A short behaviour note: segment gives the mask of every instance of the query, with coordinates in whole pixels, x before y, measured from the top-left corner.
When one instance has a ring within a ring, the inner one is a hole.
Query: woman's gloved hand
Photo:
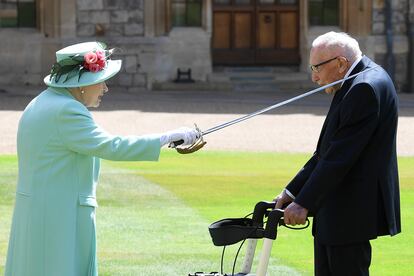
[[[169,131],[165,133],[161,134],[160,140],[161,144],[161,146],[182,140],[184,142],[179,146],[184,146],[193,144],[199,137],[200,133],[196,130],[192,128],[184,127],[182,127],[175,130]]]

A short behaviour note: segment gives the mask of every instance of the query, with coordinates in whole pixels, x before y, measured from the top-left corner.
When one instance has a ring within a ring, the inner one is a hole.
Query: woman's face
[[[105,82],[102,82],[97,84],[81,87],[79,88],[80,93],[78,95],[79,99],[78,100],[83,103],[86,107],[97,107],[100,105],[101,99],[104,94],[104,93],[108,92],[108,88]]]

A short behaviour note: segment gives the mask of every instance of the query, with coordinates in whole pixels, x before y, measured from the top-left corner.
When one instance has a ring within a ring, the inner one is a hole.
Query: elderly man
[[[334,94],[332,102],[320,134],[315,153],[276,199],[276,209],[292,201],[285,210],[284,217],[285,223],[292,225],[303,224],[309,212],[314,215],[313,223],[315,275],[369,275],[369,268],[371,261],[371,251],[370,240],[383,235],[395,235],[401,232],[399,188],[396,149],[396,137],[398,114],[398,101],[395,88],[391,79],[383,68],[379,67],[325,90],[329,94]],[[322,86],[378,65],[362,54],[357,41],[345,33],[329,32],[316,38],[313,42],[310,54],[310,67],[312,71],[312,81]]]

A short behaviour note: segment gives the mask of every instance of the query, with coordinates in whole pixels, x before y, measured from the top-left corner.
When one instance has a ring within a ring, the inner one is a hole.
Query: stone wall
[[[193,76],[195,80],[205,81],[212,70],[210,51],[210,35],[202,28],[175,28],[163,36],[145,36],[144,16],[145,4],[144,0],[77,0],[77,22],[76,30],[78,38],[85,40],[92,39],[101,40],[108,43],[108,45],[119,49],[114,57],[123,60],[123,68],[120,74],[109,81],[110,85],[122,86],[134,91],[141,88],[151,88],[153,83],[171,81],[176,77],[177,68],[192,68]]]
[[[378,64],[382,65],[385,69],[391,73],[398,91],[408,92],[409,86],[408,70],[409,66],[409,38],[407,34],[408,4],[409,6],[408,0],[391,0],[392,10],[392,16],[391,20],[392,26],[392,31],[389,35],[392,37],[393,55],[391,69],[387,56],[387,34],[386,25],[385,2],[384,0],[375,0],[373,3],[373,14],[372,33],[375,43],[375,49],[372,56]]]
[[[111,85],[125,87],[134,91],[140,88],[151,88],[154,83],[173,81],[176,77],[177,68],[191,68],[194,80],[207,81],[212,71],[212,63],[210,49],[211,31],[206,28],[174,28],[159,36],[146,33],[146,18],[153,16],[146,9],[149,0],[55,0],[59,3],[60,10],[51,9],[61,14],[56,14],[59,32],[52,36],[47,35],[42,29],[0,29],[0,41],[1,45],[0,58],[1,62],[0,67],[0,85],[17,84],[42,84],[44,76],[49,72],[55,57],[55,51],[63,47],[74,43],[92,40],[104,41],[111,47],[120,48],[114,58],[123,60],[122,72],[110,80]],[[414,59],[410,54],[410,48],[414,49],[414,0],[392,0],[392,26],[394,79],[399,91],[407,92],[410,88],[412,67],[414,67]],[[372,31],[371,36],[357,37],[364,53],[387,69],[387,37],[385,23],[385,0],[373,0]],[[316,33],[311,27],[306,34],[309,42]],[[44,16],[49,16],[51,11],[47,11]],[[203,24],[212,24],[205,19]],[[307,55],[303,64],[306,65]]]
[[[176,73],[178,68],[185,70],[191,69],[192,73],[192,79],[200,81],[207,81],[207,75],[212,72],[212,68],[210,50],[210,36],[206,31],[201,28],[175,28],[170,31],[168,36],[159,41],[159,49],[157,50],[157,54],[154,58],[153,82],[162,82],[174,80],[177,76]]]
[[[119,37],[144,36],[144,28],[143,23],[144,16],[143,12],[144,6],[144,0],[77,0],[77,35],[80,37],[102,36],[109,37]]]
[[[52,64],[56,61],[55,52],[63,46],[78,41],[75,36],[75,12],[76,0],[72,0],[59,2],[61,0],[56,0],[47,4],[43,3],[37,13],[39,25],[37,28],[0,28],[0,59],[3,61],[0,64],[0,85],[4,87],[10,86],[39,85],[44,85],[43,81],[44,77],[50,73]],[[36,0],[40,3],[46,0]],[[52,11],[58,12],[55,16]]]
[[[1,73],[0,84],[2,87],[11,86],[38,85],[43,84],[43,79],[48,73],[54,60],[55,46],[53,41],[47,42],[41,34],[35,30],[31,29],[21,29],[17,31],[14,29],[0,29],[0,41],[1,46],[0,57],[0,75]]]
[[[115,59],[123,59],[122,72],[108,82],[112,85],[130,87],[141,87],[143,88],[147,86],[147,73],[140,70],[140,59],[144,48],[150,47],[154,44],[150,42],[144,37],[144,0],[77,0],[76,23],[76,31],[77,37],[81,40],[96,40],[105,42],[110,47],[114,47],[118,49],[113,57]]]

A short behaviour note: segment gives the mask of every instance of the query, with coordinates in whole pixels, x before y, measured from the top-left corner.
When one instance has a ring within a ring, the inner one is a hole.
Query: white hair
[[[362,53],[360,49],[357,41],[346,33],[342,32],[334,32],[332,31],[319,36],[314,40],[312,44],[312,48],[326,48],[336,52],[338,52],[352,62],[362,56]]]

